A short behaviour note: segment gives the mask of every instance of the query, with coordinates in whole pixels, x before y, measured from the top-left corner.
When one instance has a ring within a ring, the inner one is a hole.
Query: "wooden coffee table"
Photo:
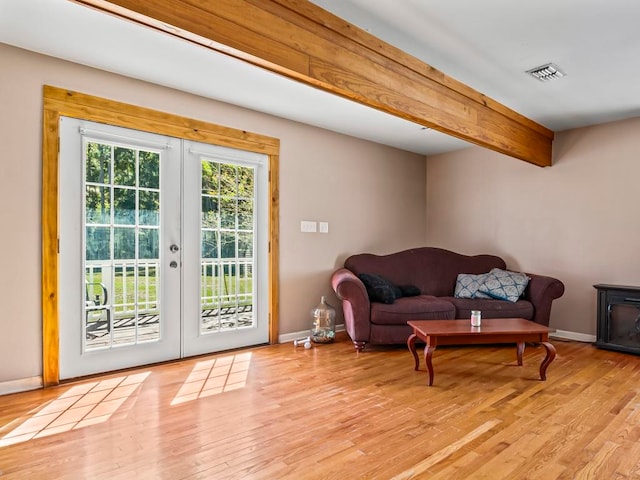
[[[434,375],[432,361],[433,352],[438,345],[457,345],[515,343],[518,365],[522,366],[522,359],[525,348],[525,342],[540,343],[546,348],[546,355],[540,366],[540,380],[546,380],[546,369],[556,356],[556,349],[549,341],[548,335],[555,330],[522,318],[505,318],[503,319],[482,319],[481,327],[472,327],[469,319],[443,320],[414,320],[406,322],[414,329],[407,341],[408,347],[415,359],[415,370],[419,370],[419,359],[415,345],[417,340],[423,340],[426,344],[424,351],[426,366],[429,373],[429,386],[433,385]]]

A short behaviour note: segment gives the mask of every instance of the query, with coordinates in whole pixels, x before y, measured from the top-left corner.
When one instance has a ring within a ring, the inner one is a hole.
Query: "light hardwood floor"
[[[597,349],[588,344],[554,341],[559,354],[547,371],[547,382],[539,381],[538,368],[545,349],[531,346],[526,347],[523,367],[516,367],[515,346],[439,347],[434,354],[435,383],[429,388],[422,358],[420,372],[413,371],[413,358],[406,348],[377,348],[358,354],[343,335],[338,342],[306,350],[289,343],[215,355],[97,377],[52,388],[0,397],[0,480],[11,479],[390,479],[640,479],[640,357]]]

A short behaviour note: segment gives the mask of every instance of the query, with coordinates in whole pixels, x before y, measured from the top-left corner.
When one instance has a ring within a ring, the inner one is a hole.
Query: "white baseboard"
[[[303,338],[309,336],[310,332],[308,329],[303,331],[296,332],[285,334],[279,335],[278,340],[279,343],[283,343],[292,342],[295,340]],[[336,332],[340,332],[345,330],[344,324],[336,325]]]
[[[0,395],[4,395],[12,393],[16,393],[21,392],[38,389],[43,387],[42,377],[38,376],[37,377],[33,377],[4,382],[0,382]]]
[[[596,341],[596,336],[582,333],[562,330],[557,330],[549,335],[550,337],[565,340],[580,341],[578,342],[592,343]],[[278,343],[283,343],[292,342],[297,339],[305,338],[309,335],[309,331],[307,330],[302,331],[279,335]],[[336,332],[345,331],[344,324],[336,325]]]
[[[554,332],[549,334],[550,338],[555,338],[563,340],[569,340],[583,342],[592,343],[596,341],[596,336],[577,332],[567,331],[561,330],[557,330]]]

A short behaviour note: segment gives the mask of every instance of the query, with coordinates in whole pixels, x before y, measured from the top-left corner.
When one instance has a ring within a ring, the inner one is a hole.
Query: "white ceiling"
[[[640,2],[632,0],[538,0],[531,2],[503,0],[312,0],[318,5],[413,55],[447,74],[555,131],[637,116],[640,112],[640,32]],[[468,145],[464,142],[301,84],[159,32],[121,20],[65,0],[0,0],[0,42],[260,111],[423,154],[431,154],[463,148]],[[566,73],[567,77],[543,83],[525,74],[526,70],[550,62],[557,63]]]

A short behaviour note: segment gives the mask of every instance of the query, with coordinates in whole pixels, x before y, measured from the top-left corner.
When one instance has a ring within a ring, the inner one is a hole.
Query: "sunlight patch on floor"
[[[23,442],[38,438],[102,423],[106,421],[122,406],[125,401],[133,396],[151,372],[142,373],[75,385],[55,399],[47,403],[10,432],[0,438],[0,447]]]
[[[170,405],[176,405],[206,397],[242,388],[246,385],[251,359],[251,352],[244,353],[197,362]]]

